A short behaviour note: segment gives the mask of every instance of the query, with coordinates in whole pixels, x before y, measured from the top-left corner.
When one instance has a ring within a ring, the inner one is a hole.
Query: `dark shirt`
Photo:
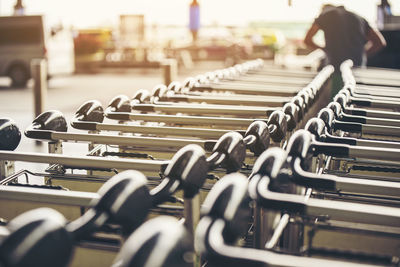
[[[337,7],[328,7],[315,19],[315,23],[323,30],[325,37],[325,50],[329,63],[333,65],[336,70],[345,59],[352,59],[355,66],[361,66],[363,63],[364,51],[364,47],[367,41],[366,37],[370,27],[367,21],[363,18],[353,13],[346,10],[343,6]]]

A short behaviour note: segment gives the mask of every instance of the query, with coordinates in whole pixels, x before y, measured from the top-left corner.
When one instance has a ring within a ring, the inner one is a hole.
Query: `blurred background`
[[[167,60],[173,60],[174,79],[181,80],[207,71],[230,66],[250,59],[261,58],[272,64],[279,64],[288,67],[316,68],[323,51],[309,51],[303,43],[306,31],[321,10],[322,5],[327,3],[342,5],[367,19],[372,26],[381,30],[388,44],[384,51],[368,61],[370,66],[400,68],[400,20],[400,1],[389,1],[390,6],[382,6],[382,0],[358,0],[336,1],[314,0],[217,0],[137,0],[133,1],[75,0],[62,1],[46,0],[0,0],[0,113],[21,122],[22,126],[29,124],[34,115],[26,116],[33,113],[31,61],[40,57],[46,61],[46,73],[48,80],[44,109],[57,109],[71,115],[83,101],[96,99],[106,103],[117,94],[132,95],[139,88],[150,89],[159,83],[168,83],[162,68]],[[324,39],[321,33],[315,38],[322,44]]]
[[[194,62],[201,60],[214,60],[223,61],[225,65],[232,65],[240,61],[253,58],[282,59],[276,55],[302,55],[310,53],[302,43],[306,30],[319,13],[322,4],[327,3],[342,5],[367,19],[372,26],[378,27],[378,7],[380,0],[325,1],[317,0],[250,0],[244,1],[220,0],[216,1],[206,0],[193,1],[189,0],[145,0],[127,1],[119,0],[109,1],[89,0],[81,1],[75,0],[63,1],[41,0],[0,0],[0,16],[23,15],[27,16],[38,15],[43,17],[45,55],[49,60],[49,73],[98,72],[101,68],[118,67],[157,67],[158,63],[165,58],[177,58],[179,67],[192,68]],[[0,38],[20,35],[26,38],[26,34],[3,19]],[[392,14],[400,13],[400,1],[392,1],[391,10]],[[24,28],[33,23],[27,18],[24,23],[19,21],[20,28]],[[324,40],[321,35],[318,40]],[[18,85],[24,85],[21,80]]]

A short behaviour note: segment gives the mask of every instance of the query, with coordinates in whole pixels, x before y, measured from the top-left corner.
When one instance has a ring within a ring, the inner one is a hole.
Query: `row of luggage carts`
[[[106,106],[95,100],[82,103],[69,123],[61,112],[54,110],[40,114],[24,132],[26,137],[48,143],[48,153],[16,152],[22,135],[16,123],[8,118],[0,119],[0,215],[3,224],[0,229],[0,266],[303,266],[399,266],[400,242],[400,188],[397,177],[400,169],[399,120],[398,105],[400,101],[400,80],[394,71],[352,68],[352,61],[343,62],[340,71],[344,81],[343,89],[330,101],[330,77],[334,70],[330,65],[317,72],[286,69],[264,64],[263,60],[253,60],[225,69],[211,72],[167,85],[158,85],[151,91],[140,89],[132,97],[118,95]],[[29,162],[44,166],[40,172],[18,167],[14,162]]]

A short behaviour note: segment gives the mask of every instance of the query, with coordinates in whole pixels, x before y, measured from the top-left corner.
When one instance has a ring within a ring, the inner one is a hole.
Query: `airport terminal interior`
[[[0,0],[0,267],[230,267],[270,266],[279,267],[400,266],[400,2],[396,0],[217,0],[138,0],[134,1],[76,0]]]

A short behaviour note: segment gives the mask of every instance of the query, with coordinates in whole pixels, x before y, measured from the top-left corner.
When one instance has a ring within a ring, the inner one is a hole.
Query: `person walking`
[[[351,59],[355,66],[366,66],[367,57],[374,54],[386,46],[385,40],[380,32],[372,28],[364,18],[354,13],[347,10],[342,6],[336,6],[329,4],[325,4],[322,8],[320,15],[315,20],[308,30],[304,39],[304,43],[312,49],[322,49],[326,55],[326,59],[325,64],[331,64],[336,68],[332,78],[332,98],[342,88],[343,84],[340,73],[340,64],[347,59]],[[313,38],[320,29],[324,32],[325,40],[325,46],[323,47],[315,43]]]
[[[190,5],[189,12],[189,28],[191,32],[192,36],[192,40],[195,45],[197,41],[198,32],[200,27],[200,6],[197,0],[193,0]]]

